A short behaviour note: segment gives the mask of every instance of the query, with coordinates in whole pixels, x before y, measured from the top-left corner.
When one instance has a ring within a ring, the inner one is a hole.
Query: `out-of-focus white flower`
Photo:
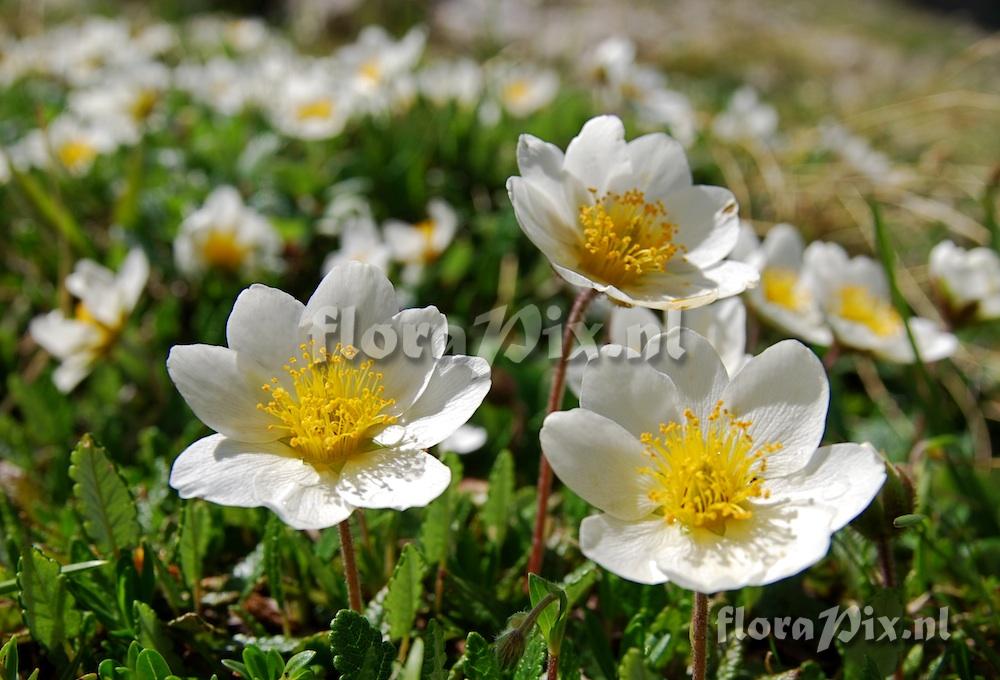
[[[244,54],[256,53],[266,48],[277,39],[264,20],[251,17],[228,18],[208,15],[194,17],[188,24],[185,33],[187,38],[200,50],[209,51],[218,51],[227,49]]]
[[[478,63],[467,57],[450,60],[437,60],[421,69],[416,76],[419,91],[422,96],[437,106],[444,106],[452,102],[463,108],[472,108],[477,104],[482,94],[484,83],[484,77],[482,69]]]
[[[29,330],[36,342],[62,362],[52,376],[59,391],[67,393],[77,386],[90,372],[95,362],[111,349],[135,306],[147,282],[149,271],[148,259],[140,249],[134,249],[127,255],[117,274],[91,260],[80,260],[65,281],[66,288],[78,300],[73,317],[67,317],[59,310],[32,319]]]
[[[454,433],[439,444],[439,449],[443,451],[455,453],[460,455],[474,452],[482,448],[486,443],[488,436],[487,430],[480,426],[465,424],[458,428]]]
[[[398,101],[406,90],[412,90],[412,71],[422,55],[426,41],[426,32],[420,27],[412,29],[397,42],[381,26],[371,25],[362,30],[356,42],[342,48],[337,52],[335,60],[354,93],[358,96],[360,106],[371,111],[382,111],[394,101]]]
[[[991,248],[979,247],[967,250],[956,245],[950,241],[943,241],[935,246],[930,253],[929,272],[932,282],[947,306],[950,315],[957,318],[970,313],[979,320],[988,320],[1000,317],[1000,256]]]
[[[693,185],[684,150],[677,141],[661,133],[649,134],[626,143],[623,124],[617,117],[603,116],[589,120],[564,153],[557,147],[527,134],[520,137],[517,154],[521,175],[508,179],[508,190],[520,227],[550,261],[558,274],[575,286],[593,288],[624,304],[663,309],[692,308],[737,294],[757,283],[758,273],[748,265],[726,259],[738,237],[738,208],[732,193],[721,187]]]
[[[904,322],[892,304],[887,276],[880,264],[867,256],[849,257],[841,246],[833,243],[813,242],[805,249],[804,268],[812,278],[814,291],[838,342],[848,347],[863,351],[869,351],[881,358],[898,363],[913,363],[915,359]],[[913,317],[908,323],[922,361],[931,362],[951,356],[957,350],[958,340],[929,319]]]
[[[3,184],[9,181],[11,175],[9,163],[6,154],[0,149],[0,184]]]
[[[202,206],[184,219],[174,243],[175,264],[185,275],[194,277],[213,269],[239,273],[245,275],[262,271],[279,271],[282,267],[281,255],[282,241],[279,234],[264,216],[244,204],[239,192],[234,187],[222,186],[213,191]]]
[[[344,222],[339,230],[340,238],[340,248],[326,257],[323,266],[324,275],[335,267],[351,261],[363,262],[377,267],[383,271],[388,271],[388,266],[391,254],[390,248],[383,240],[375,223],[369,214],[352,218]]]
[[[579,409],[549,414],[541,430],[541,445],[556,474],[569,488],[603,512],[585,519],[579,529],[582,553],[619,577],[646,584],[671,582],[702,594],[771,583],[799,572],[824,558],[832,535],[864,510],[885,481],[885,464],[869,444],[841,444],[819,448],[825,426],[830,388],[822,365],[806,347],[790,339],[763,351],[731,378],[710,342],[691,331],[681,328],[651,341],[642,355],[618,345],[609,345],[586,367]],[[676,360],[665,350],[678,343],[686,352]]]
[[[153,116],[156,108],[170,84],[170,72],[165,66],[157,62],[143,62],[129,67],[108,72],[95,84],[73,92],[69,99],[69,109],[82,119],[98,127],[113,131],[123,143],[136,143]]]
[[[189,63],[182,64],[175,69],[175,81],[179,88],[191,94],[195,99],[204,103],[223,115],[231,116],[240,113],[253,98],[253,89],[249,81],[252,77],[244,65],[224,57],[215,57],[203,64]]]
[[[729,101],[726,109],[715,118],[712,128],[715,135],[719,138],[730,142],[751,140],[766,142],[773,138],[778,128],[778,115],[774,107],[760,100],[758,92],[752,86],[744,86],[735,91]]]
[[[363,219],[372,220],[372,213],[370,205],[364,193],[367,188],[367,180],[363,178],[353,178],[339,182],[329,189],[329,201],[323,216],[317,224],[317,232],[329,236],[337,236],[343,233],[346,225],[351,224],[355,220]]]
[[[454,238],[458,224],[458,218],[452,207],[442,199],[432,199],[427,205],[428,218],[413,224],[395,220],[387,220],[384,225],[385,237],[395,260],[407,264],[425,264],[434,260],[445,250]]]
[[[615,97],[621,94],[620,85],[628,79],[635,65],[636,48],[631,40],[622,36],[610,36],[600,42],[588,53],[583,56],[582,65],[586,78],[603,90],[607,90],[608,95]]]
[[[488,87],[494,98],[507,113],[518,118],[526,117],[550,104],[557,94],[559,87],[559,78],[555,71],[528,64],[496,63],[487,69]]]
[[[827,120],[819,126],[820,138],[820,147],[838,156],[852,168],[874,183],[883,184],[894,184],[904,180],[905,172],[894,167],[888,156],[872,148],[868,140],[855,134],[837,122]]]
[[[132,43],[140,53],[149,58],[158,57],[175,48],[179,41],[177,30],[172,24],[165,22],[156,22],[140,27],[134,31]]]
[[[302,43],[311,43],[319,39],[329,27],[330,20],[352,12],[361,4],[363,0],[284,0],[287,6],[285,15],[290,19],[294,36]]]
[[[118,141],[112,130],[105,125],[83,122],[73,116],[65,114],[53,120],[45,130],[37,129],[31,131],[20,141],[10,149],[11,162],[19,168],[35,167],[43,169],[49,169],[60,166],[72,175],[79,176],[86,174],[98,157],[113,152],[118,146]]]
[[[809,343],[825,346],[833,342],[833,333],[827,324],[818,298],[813,288],[811,272],[803,267],[803,255],[805,246],[799,233],[791,224],[777,224],[769,230],[762,244],[741,259],[759,270],[761,274],[761,285],[747,293],[748,303],[760,317],[784,331]]]
[[[450,469],[425,451],[446,439],[470,418],[490,388],[490,369],[480,357],[446,356],[447,320],[435,307],[400,311],[391,283],[378,268],[354,262],[328,272],[306,306],[280,290],[254,284],[239,296],[227,323],[228,348],[204,345],[174,346],[167,361],[168,373],[196,416],[218,433],[197,441],[180,454],[172,468],[169,482],[183,498],[197,497],[228,506],[269,508],[294,529],[318,529],[340,523],[358,507],[403,509],[427,505],[450,484]],[[398,342],[389,353],[377,338],[391,332]],[[426,339],[407,351],[403,339],[415,336]]]
[[[48,60],[50,70],[76,86],[88,85],[100,79],[103,70],[117,65],[122,66],[142,60],[143,56],[132,40],[130,27],[127,21],[94,16],[88,18],[78,25],[64,24],[52,30],[42,38],[47,48],[44,58]]]
[[[278,83],[278,87],[267,104],[272,122],[278,130],[289,136],[310,140],[327,139],[340,134],[353,112],[354,106],[353,96],[343,83],[314,67],[298,72],[290,72]]]

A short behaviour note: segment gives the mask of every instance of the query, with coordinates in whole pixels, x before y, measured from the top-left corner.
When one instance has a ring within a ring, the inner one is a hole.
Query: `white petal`
[[[717,290],[717,298],[724,298],[739,294],[757,285],[760,277],[758,270],[752,266],[741,262],[730,260],[725,260],[702,270],[703,275],[715,283]]]
[[[300,530],[321,529],[333,526],[348,518],[355,508],[340,495],[339,478],[331,473],[298,473],[291,471],[284,474],[275,471],[269,474],[257,476],[254,481],[256,495],[262,505],[272,510],[287,525]]]
[[[265,393],[260,389],[271,377],[256,374],[244,363],[238,362],[238,353],[228,348],[206,345],[179,345],[172,348],[167,360],[168,373],[185,400],[200,420],[215,431],[241,441],[258,443],[272,441],[279,437],[266,426],[275,421],[256,407]]]
[[[451,478],[451,469],[426,452],[417,450],[381,449],[352,457],[344,466],[338,484],[338,491],[348,503],[359,507],[404,510],[408,508],[425,506],[439,496],[449,485]]]
[[[564,187],[564,174],[563,170],[564,154],[558,147],[531,135],[523,134],[519,137],[517,148],[517,161],[520,174],[525,180],[535,186],[546,195],[552,198],[557,205],[566,202]],[[557,208],[567,222],[574,216],[561,206]]]
[[[908,322],[918,349],[921,361],[928,363],[938,361],[953,355],[958,348],[958,341],[955,336],[942,329],[933,321],[918,317],[913,317]],[[902,363],[913,363],[915,358],[909,338],[904,331],[898,334],[891,343],[873,349],[876,354],[891,361]]]
[[[139,248],[134,248],[128,254],[122,264],[116,278],[116,282],[123,310],[130,311],[134,308],[148,280],[149,272],[149,262],[144,252]]]
[[[639,352],[651,338],[664,332],[663,317],[647,308],[641,307],[625,307],[615,306],[611,311],[608,321],[608,343],[626,346]]]
[[[636,138],[627,144],[627,152],[631,165],[631,174],[625,179],[619,181],[619,185],[611,188],[620,192],[637,189],[644,191],[648,200],[665,200],[671,193],[690,187],[692,183],[691,174],[684,149],[679,142],[663,133],[653,133]]]
[[[755,507],[749,520],[728,522],[724,537],[701,529],[686,533],[687,541],[670,543],[660,554],[658,566],[671,581],[684,588],[705,594],[754,586],[765,585],[800,572],[823,558],[829,549],[832,513],[828,509],[815,506],[788,503],[767,507]]]
[[[802,238],[797,229],[789,224],[782,223],[774,226],[767,233],[761,248],[765,266],[776,267],[796,272],[801,271],[804,249]]]
[[[757,446],[780,442],[781,449],[767,457],[767,477],[780,476],[802,469],[819,445],[824,431],[829,400],[829,384],[822,364],[812,351],[797,341],[787,340],[778,343],[754,358],[736,375],[721,397],[726,407],[740,419],[751,421],[748,431]]]
[[[305,341],[305,334],[300,331],[299,326],[305,308],[302,303],[280,290],[259,284],[254,284],[239,295],[229,316],[226,329],[229,348],[258,363],[264,370],[277,376],[282,373],[281,368],[293,357],[301,355],[300,345]]]
[[[794,501],[805,504],[812,503],[831,509],[833,514],[831,529],[835,531],[844,526],[866,509],[881,488],[886,478],[884,461],[870,444],[845,443],[820,448],[813,455],[805,467],[787,476],[776,479],[769,479],[765,488],[771,493],[771,502]]]
[[[617,177],[628,173],[630,169],[626,148],[624,127],[621,120],[614,116],[605,115],[590,119],[583,127],[579,135],[572,140],[568,146],[565,154],[564,169],[582,183],[585,188],[596,190],[598,195],[604,194]]]
[[[50,354],[59,358],[64,359],[87,349],[95,347],[101,342],[101,334],[94,325],[67,318],[57,309],[44,315],[34,318],[29,325],[29,331],[33,339]]]
[[[581,550],[586,557],[617,576],[642,584],[658,584],[668,582],[668,578],[658,565],[662,560],[661,553],[668,551],[673,542],[683,539],[675,528],[658,518],[644,521],[626,522],[605,514],[586,517],[581,524],[579,537]]]
[[[53,373],[53,381],[59,391],[63,393],[70,393],[91,371],[97,356],[87,352],[66,357]]]
[[[411,225],[398,220],[387,220],[383,227],[386,242],[391,250],[393,258],[401,262],[414,262],[422,260],[426,246],[426,240],[422,232]]]
[[[718,283],[709,278],[699,269],[683,262],[670,263],[666,272],[643,275],[636,283],[625,286],[620,290],[616,288],[609,288],[607,292],[608,296],[625,304],[663,310],[678,309],[688,309],[711,303],[719,297]]]
[[[647,364],[640,353],[617,345],[607,345],[602,347],[597,357],[589,362],[584,372],[580,402],[581,407],[605,417],[620,425],[637,438],[644,433],[657,434],[660,423],[681,422],[684,407],[677,389],[668,377]]]
[[[720,261],[734,249],[739,235],[738,206],[732,193],[727,189],[711,186],[690,186],[671,194],[664,199],[668,220],[677,227],[676,242],[685,247],[684,258],[693,265],[704,267]]]
[[[443,355],[447,339],[447,319],[434,306],[418,309],[406,309],[395,315],[385,327],[386,334],[384,338],[377,334],[371,334],[372,341],[361,338],[360,347],[366,354],[370,347],[382,347],[375,356],[375,367],[381,374],[386,397],[395,400],[391,413],[403,413],[424,390],[439,358]],[[395,347],[385,355],[381,356],[389,347],[390,341]]]
[[[571,254],[580,242],[580,233],[575,221],[575,216],[570,216],[561,199],[545,193],[542,187],[520,177],[512,177],[508,180],[507,188],[518,222],[525,234],[534,245],[539,248],[548,259],[555,263],[570,267],[576,260]]]
[[[731,297],[699,308],[683,311],[682,316],[682,324],[706,338],[717,351],[731,377],[746,363],[746,309],[739,297]]]
[[[373,265],[357,262],[350,262],[341,266],[335,267],[325,276],[308,302],[303,313],[303,322],[311,327],[318,346],[325,338],[327,347],[331,352],[337,343],[356,346],[365,332],[375,324],[387,322],[399,310],[394,288],[383,271]]]
[[[707,340],[689,329],[673,329],[651,341],[643,351],[651,366],[666,374],[677,388],[682,408],[690,408],[698,418],[706,418],[722,397],[723,391],[729,382],[728,374],[717,352]],[[676,358],[670,355],[681,348],[684,352]]]
[[[542,450],[560,480],[590,504],[621,519],[634,520],[648,515],[651,507],[643,477],[638,470],[649,465],[641,443],[620,425],[605,417],[583,409],[574,409],[569,411],[555,412],[546,417],[540,435]]]
[[[468,420],[479,407],[491,386],[490,368],[487,362],[479,357],[457,356],[445,356],[438,361],[424,390],[410,408],[400,416],[397,426],[388,428],[384,434],[385,443],[401,441],[414,448],[428,448],[442,442]]]
[[[480,449],[484,446],[488,438],[488,433],[485,428],[473,425],[466,424],[461,426],[451,435],[441,442],[439,446],[441,450],[458,454],[464,454],[471,453]]]

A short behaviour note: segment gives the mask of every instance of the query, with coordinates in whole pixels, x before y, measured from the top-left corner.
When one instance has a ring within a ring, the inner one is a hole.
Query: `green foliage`
[[[380,632],[358,613],[347,610],[340,610],[331,624],[330,641],[333,653],[333,664],[344,680],[387,680],[391,673],[393,660],[396,654],[395,647],[389,642],[383,640]]]
[[[135,503],[125,483],[102,447],[98,446],[90,435],[85,435],[71,454],[70,476],[74,481],[73,491],[79,505],[85,531],[97,545],[102,554],[118,556],[121,550],[133,547],[140,541],[140,528],[137,520]]]
[[[61,573],[59,565],[36,548],[32,548],[22,556],[18,565],[17,580],[23,618],[33,638],[54,654],[58,654],[62,645],[79,635],[83,619],[67,586],[66,576]]]
[[[443,632],[439,623],[433,619],[428,622],[427,628],[422,638],[424,645],[423,657],[420,675],[421,680],[445,680],[448,676],[446,669],[447,659]]]
[[[510,452],[506,450],[499,453],[489,477],[489,491],[486,502],[482,511],[482,517],[496,545],[503,545],[510,519],[510,511],[515,486],[513,458]]]
[[[200,583],[203,573],[203,563],[211,543],[213,532],[211,513],[207,505],[198,501],[189,501],[184,506],[182,517],[178,549],[182,571],[186,582],[190,590],[194,593],[197,600],[200,589]]]
[[[392,576],[387,586],[387,592],[384,603],[386,617],[389,624],[390,637],[394,640],[408,638],[421,603],[423,592],[423,580],[426,569],[426,563],[415,545],[411,543],[406,545],[399,558]]]
[[[239,674],[247,680],[312,680],[316,676],[310,665],[316,655],[315,651],[309,650],[301,652],[293,656],[286,662],[278,651],[271,649],[265,652],[254,645],[250,645],[243,649],[242,662],[227,659],[222,662],[227,668]]]
[[[466,639],[466,648],[463,669],[466,678],[470,680],[500,680],[501,674],[497,660],[488,642],[479,633],[471,632]]]

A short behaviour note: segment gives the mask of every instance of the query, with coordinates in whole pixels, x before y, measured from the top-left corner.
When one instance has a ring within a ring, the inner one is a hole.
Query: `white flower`
[[[190,93],[192,97],[206,104],[223,115],[231,116],[240,113],[253,98],[253,89],[250,83],[251,75],[244,65],[224,57],[214,57],[204,64],[185,63],[176,68],[175,77],[178,87]]]
[[[340,49],[336,55],[336,61],[362,105],[370,111],[381,111],[402,97],[400,89],[407,90],[411,88],[411,83],[407,83],[415,66],[423,52],[426,41],[426,34],[423,28],[413,28],[397,42],[381,26],[373,25],[363,29],[356,42]]]
[[[903,320],[893,306],[887,278],[881,265],[869,257],[861,256],[849,258],[844,249],[835,243],[814,242],[805,250],[804,267],[812,278],[814,292],[838,341],[847,347],[870,352],[886,360],[902,363],[911,363],[916,360]],[[957,339],[928,319],[913,317],[908,322],[922,361],[932,362],[951,356],[957,349]]]
[[[262,270],[279,271],[282,265],[280,257],[283,244],[279,234],[264,216],[245,205],[238,191],[231,186],[222,186],[213,191],[202,206],[184,219],[174,243],[174,255],[177,266],[186,276],[195,277],[213,269],[248,274]]]
[[[358,219],[373,219],[370,205],[364,194],[368,187],[368,181],[363,178],[352,178],[340,182],[332,186],[328,191],[329,202],[323,216],[317,224],[317,231],[322,234],[330,236],[336,236],[343,233],[347,225]]]
[[[254,284],[239,296],[227,323],[228,347],[198,345],[173,347],[166,366],[179,391],[199,418],[217,433],[194,443],[175,460],[169,482],[183,498],[200,497],[222,505],[271,508],[286,524],[301,529],[329,527],[347,518],[356,507],[404,509],[428,504],[449,486],[450,469],[425,451],[448,437],[470,418],[490,387],[490,371],[485,359],[463,356],[444,356],[448,322],[434,307],[399,311],[392,285],[376,267],[351,262],[328,273],[306,305],[276,289]],[[388,337],[399,341],[389,352]]]
[[[741,259],[757,268],[762,273],[760,286],[748,292],[747,300],[756,313],[765,320],[792,335],[813,344],[826,346],[832,343],[833,335],[824,318],[823,312],[813,286],[810,269],[803,269],[804,245],[801,236],[793,226],[788,224],[777,224],[769,230],[762,244],[748,253]]]
[[[35,167],[45,169],[61,166],[71,175],[80,176],[87,174],[97,158],[112,152],[118,147],[118,142],[112,130],[104,125],[83,122],[72,116],[65,114],[53,120],[45,130],[37,129],[31,131],[10,150],[12,162],[19,168]]]
[[[432,199],[427,206],[428,219],[412,224],[397,220],[387,220],[384,226],[385,237],[395,260],[407,264],[423,265],[436,259],[448,246],[454,238],[458,224],[458,218],[452,207],[442,199]]]
[[[439,444],[439,448],[443,451],[455,453],[460,455],[474,452],[482,448],[486,443],[488,436],[487,430],[479,426],[466,424],[461,426],[454,433]]]
[[[665,125],[673,136],[686,147],[690,146],[695,140],[698,128],[697,115],[689,99],[681,93],[664,88],[646,90],[641,98],[637,98],[633,103],[640,124],[647,128],[653,128]]]
[[[156,62],[144,62],[107,73],[94,85],[73,92],[69,99],[69,109],[82,119],[90,122],[94,125],[113,132],[123,143],[136,143],[150,120],[170,83],[170,72],[164,65]]]
[[[99,79],[103,69],[118,65],[124,65],[142,60],[143,56],[130,35],[131,28],[126,20],[92,16],[78,24],[64,24],[46,34],[43,39],[46,47],[44,58],[50,63],[50,69],[76,86],[92,84]]]
[[[1000,317],[1000,257],[995,250],[985,247],[979,247],[969,250],[956,246],[952,241],[943,241],[935,246],[930,253],[929,272],[932,281],[947,303],[951,313],[957,316],[971,309],[977,319],[986,320]]]
[[[773,107],[761,101],[756,90],[750,86],[744,86],[734,92],[725,110],[717,116],[713,122],[713,131],[717,137],[727,141],[744,141],[749,140],[768,141],[776,134],[778,126],[778,115]]]
[[[694,185],[682,145],[663,133],[650,134],[625,143],[623,123],[616,117],[604,116],[590,120],[565,151],[530,135],[521,135],[517,152],[521,176],[509,178],[507,187],[519,224],[534,244],[544,253],[558,273],[573,285],[593,288],[622,303],[662,309],[695,307],[739,293],[757,283],[758,273],[749,265],[724,259],[736,243],[738,232],[738,208],[732,193],[720,187]]]
[[[467,57],[451,60],[440,60],[433,62],[419,71],[416,76],[418,89],[422,96],[437,106],[444,106],[452,102],[463,108],[473,108],[482,95],[484,78],[482,69],[478,63]]]
[[[308,140],[327,139],[339,135],[353,113],[354,105],[353,97],[343,83],[314,66],[304,67],[300,70],[290,71],[276,82],[276,91],[272,91],[265,101],[273,124],[282,134]]]
[[[149,266],[146,256],[140,249],[134,249],[127,255],[117,274],[91,260],[80,260],[65,281],[66,289],[78,300],[72,318],[57,310],[33,319],[29,329],[32,336],[45,350],[60,360],[61,364],[53,374],[53,380],[60,391],[68,393],[89,374],[94,363],[110,350],[135,306],[148,278]]]
[[[387,271],[391,254],[390,249],[383,240],[371,215],[355,217],[346,221],[340,229],[340,249],[328,255],[323,264],[323,272],[327,273],[335,267],[351,261],[364,262],[372,265],[383,271]]]
[[[559,87],[559,78],[555,71],[524,64],[494,64],[488,71],[489,87],[494,97],[509,114],[518,118],[526,117],[547,106],[557,95]]]
[[[819,127],[820,138],[819,146],[837,155],[852,168],[873,182],[880,184],[897,184],[906,178],[905,171],[895,168],[888,156],[874,149],[868,140],[855,134],[835,121],[826,120]]]
[[[541,432],[541,445],[556,474],[566,485],[604,513],[584,519],[579,532],[583,554],[620,577],[646,584],[672,582],[696,592],[709,593],[767,584],[797,573],[824,558],[832,534],[866,508],[885,480],[884,464],[869,444],[842,444],[819,448],[825,424],[829,392],[827,379],[819,360],[798,341],[783,341],[754,358],[731,379],[711,344],[685,328],[651,341],[642,357],[620,346],[608,346],[586,368],[580,408],[547,416]],[[679,360],[672,359],[665,350],[676,339],[686,351]]]

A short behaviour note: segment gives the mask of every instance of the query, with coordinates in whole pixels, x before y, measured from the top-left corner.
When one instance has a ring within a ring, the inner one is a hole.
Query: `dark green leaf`
[[[330,641],[334,658],[334,666],[340,673],[343,680],[387,680],[391,673],[393,660],[396,654],[394,646],[389,642],[383,640],[380,632],[358,613],[348,610],[340,610],[331,624]]]
[[[501,545],[504,541],[511,516],[512,499],[514,494],[514,467],[513,458],[510,451],[505,450],[500,453],[495,462],[489,477],[489,490],[487,498],[481,512],[481,517],[489,532],[492,539],[497,545]]]
[[[136,546],[140,539],[140,529],[137,518],[135,503],[125,483],[103,449],[94,442],[90,435],[84,435],[72,453],[69,474],[75,483],[73,489],[83,521],[85,531],[103,554],[117,556],[122,550]]]
[[[424,680],[446,680],[448,675],[445,669],[447,659],[445,651],[444,636],[441,627],[436,620],[431,619],[423,636],[424,646],[424,652],[420,678]]]
[[[500,680],[501,676],[498,662],[489,644],[482,636],[475,632],[470,632],[467,638],[466,644],[464,670],[465,676],[470,680]]]
[[[17,578],[23,617],[34,639],[51,651],[60,648],[64,642],[79,634],[82,618],[76,607],[74,599],[67,589],[64,576],[60,571],[59,565],[36,548],[32,548],[19,562]]]
[[[419,551],[413,543],[409,543],[404,548],[388,585],[384,605],[389,627],[391,639],[398,640],[408,637],[420,606],[423,592],[423,580],[426,569],[426,564]]]

